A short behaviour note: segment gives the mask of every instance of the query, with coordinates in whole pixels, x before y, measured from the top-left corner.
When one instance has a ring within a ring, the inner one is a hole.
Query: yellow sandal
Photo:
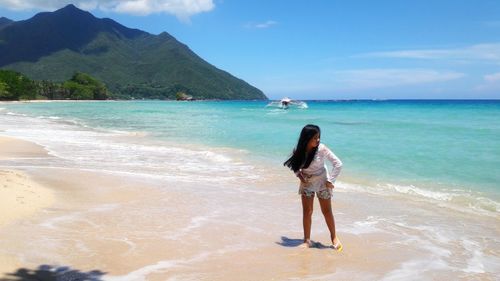
[[[336,244],[332,244],[332,248],[338,252],[342,252],[343,248],[343,246],[341,242],[340,241]]]

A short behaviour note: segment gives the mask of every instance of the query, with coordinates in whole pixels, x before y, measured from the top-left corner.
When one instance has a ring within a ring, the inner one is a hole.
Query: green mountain
[[[13,21],[9,19],[4,17],[0,17],[0,29],[5,26],[13,22]]]
[[[71,4],[57,11],[40,13],[27,20],[13,22],[4,18],[0,21],[0,68],[18,71],[32,79],[59,82],[68,80],[77,72],[86,72],[104,83],[116,98],[164,98],[175,99],[176,94],[181,92],[199,99],[267,99],[265,95],[258,89],[224,71],[217,68],[205,61],[165,31],[157,36],[137,29],[130,29],[110,19],[100,19],[87,12],[80,10]]]

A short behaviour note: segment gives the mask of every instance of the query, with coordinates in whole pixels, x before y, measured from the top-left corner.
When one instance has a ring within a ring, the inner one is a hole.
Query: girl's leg
[[[333,245],[339,245],[340,241],[337,239],[336,234],[335,224],[331,203],[331,199],[324,199],[318,198],[321,208],[323,214],[331,235],[331,238]]]
[[[301,195],[302,200],[303,216],[304,241],[307,245],[305,246],[309,246],[310,242],[310,237],[312,220],[313,208],[314,199],[314,195],[308,197],[303,194],[304,195]]]

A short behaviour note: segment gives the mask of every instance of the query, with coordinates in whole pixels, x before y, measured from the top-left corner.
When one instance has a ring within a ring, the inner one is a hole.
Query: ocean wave
[[[143,131],[128,131],[111,129],[107,131],[114,133],[125,136],[140,137],[145,137],[149,135],[150,135],[150,133]]]
[[[57,121],[64,124],[80,126],[86,128],[90,128],[87,124],[82,121],[71,119],[61,119]]]
[[[366,234],[371,233],[382,233],[386,231],[376,225],[379,225],[380,219],[374,216],[370,216],[364,220],[359,221],[355,221],[351,224],[343,226],[343,231],[349,233],[356,235]]]
[[[25,117],[27,116],[26,114],[22,114],[13,112],[6,112],[6,115],[17,116],[21,116]]]
[[[413,185],[380,184],[376,184],[371,186],[358,184],[343,183],[340,185],[344,187],[348,190],[358,191],[381,195],[402,195],[413,200],[420,200],[435,203],[441,206],[450,208],[461,211],[471,212],[476,214],[492,216],[498,216],[500,213],[500,202],[484,196],[482,193],[456,189],[442,190],[433,190],[417,187]]]
[[[42,119],[47,119],[56,120],[60,120],[61,118],[57,116],[37,116],[37,118]]]
[[[255,180],[259,178],[259,174],[254,172],[254,166],[247,163],[233,160],[230,154],[195,145],[183,146],[153,139],[143,139],[144,133],[87,127],[71,120],[22,116],[22,120],[17,116],[8,120],[6,134],[33,142],[47,148],[53,156],[63,160],[66,164],[79,169],[93,169],[112,172],[122,172],[143,177],[148,176],[169,181],[225,183],[234,182],[240,180]],[[30,123],[29,127],[19,125]],[[52,161],[56,166],[61,163]],[[46,166],[52,165],[47,161]]]
[[[193,266],[198,263],[202,262],[211,258],[223,256],[230,253],[247,250],[253,250],[254,248],[243,243],[235,245],[227,245],[215,250],[201,251],[187,258],[181,259],[162,260],[144,266],[131,272],[126,273],[123,275],[110,275],[103,278],[103,280],[110,281],[139,280],[144,280],[148,279],[148,275],[154,274],[159,272],[163,272],[180,267]]]
[[[222,148],[222,149],[193,144],[177,143],[151,138],[147,139],[141,138],[148,133],[137,131],[124,131],[120,130],[90,127],[82,122],[74,120],[50,118],[34,118],[21,114],[12,113],[2,116],[2,122],[8,135],[25,139],[46,147],[52,155],[64,160],[78,168],[120,172],[161,178],[169,180],[191,182],[195,181],[217,183],[232,183],[242,180],[252,181],[263,177],[258,167],[266,164],[256,164],[252,162],[238,160],[250,158],[236,149]],[[498,216],[500,212],[500,203],[479,192],[451,189],[447,190],[439,189],[422,188],[414,185],[374,184],[359,185],[347,183],[340,184],[348,190],[358,190],[370,193],[386,195],[403,195],[414,200],[424,200],[459,210],[465,210],[477,213]]]
[[[497,202],[489,198],[484,197],[479,193],[468,192],[463,190],[457,190],[457,189],[441,191],[434,191],[416,187],[412,185],[408,186],[392,185],[387,185],[400,193],[414,195],[425,198],[433,199],[433,200],[450,202],[460,206],[466,206],[472,209],[479,211],[487,211],[496,213],[500,213],[500,202]]]

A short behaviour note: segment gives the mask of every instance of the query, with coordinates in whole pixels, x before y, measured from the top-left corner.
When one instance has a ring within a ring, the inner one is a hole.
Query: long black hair
[[[302,129],[297,145],[294,150],[292,155],[289,159],[285,161],[283,165],[288,167],[295,172],[302,168],[307,168],[312,161],[317,151],[318,147],[316,147],[308,154],[306,159],[306,151],[307,145],[312,138],[317,134],[321,135],[320,126],[309,124]]]

